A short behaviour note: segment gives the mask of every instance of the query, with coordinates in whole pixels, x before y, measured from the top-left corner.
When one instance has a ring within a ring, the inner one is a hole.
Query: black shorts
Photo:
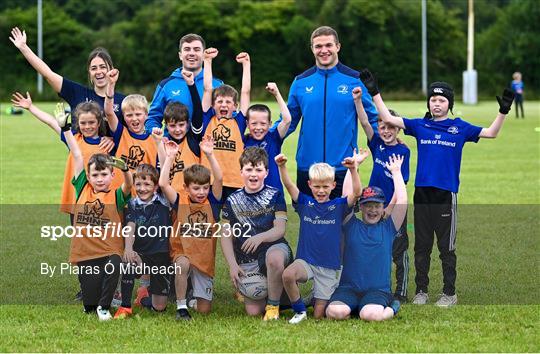
[[[150,285],[149,292],[154,295],[159,295],[166,296],[169,294],[170,286],[170,274],[160,274],[163,272],[157,272],[153,273],[150,273]],[[169,253],[167,252],[161,252],[163,253],[147,254],[139,254],[140,257],[143,263],[146,267],[156,267],[159,269],[163,269],[171,265]],[[136,278],[141,276],[145,274],[136,273]]]

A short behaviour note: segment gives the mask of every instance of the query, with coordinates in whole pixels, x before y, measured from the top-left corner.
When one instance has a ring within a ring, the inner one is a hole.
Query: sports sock
[[[299,299],[291,303],[291,305],[293,309],[296,313],[306,312],[306,307],[301,297]]]
[[[122,277],[121,284],[122,303],[121,304],[122,307],[131,308],[131,301],[134,284],[134,280],[126,275]]]
[[[187,309],[187,304],[186,299],[178,300],[178,299],[176,300],[177,306],[177,310],[182,309]]]
[[[152,300],[151,296],[146,297],[142,298],[140,302],[143,307],[150,309],[152,309]]]
[[[149,287],[150,285],[150,279],[145,279],[141,278],[140,282],[140,286],[145,287]]]
[[[280,304],[280,300],[278,299],[279,300],[274,300],[268,299],[267,302],[268,305],[277,306],[281,305]]]

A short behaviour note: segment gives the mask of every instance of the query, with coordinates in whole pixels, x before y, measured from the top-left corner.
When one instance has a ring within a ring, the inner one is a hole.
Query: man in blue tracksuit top
[[[316,29],[311,36],[311,48],[317,64],[294,79],[289,92],[288,105],[292,118],[292,122],[287,135],[291,134],[297,127],[302,117],[296,156],[297,166],[297,185],[301,192],[308,195],[312,194],[307,182],[309,168],[313,163],[325,162],[336,168],[335,180],[337,184],[331,195],[331,199],[342,195],[342,183],[347,170],[340,163],[345,157],[352,156],[353,149],[357,148],[357,116],[352,95],[352,89],[359,86],[366,92],[357,72],[340,63],[338,57],[340,46],[338,36],[335,30],[327,26],[323,26]],[[363,104],[371,124],[377,129],[377,112],[373,104],[371,95],[362,95]],[[279,124],[280,119],[273,128]]]
[[[151,132],[153,127],[157,127],[161,128],[163,124],[163,113],[168,103],[173,102],[180,102],[188,107],[189,115],[191,117],[193,109],[192,102],[188,87],[181,74],[182,68],[194,73],[195,77],[195,84],[201,98],[203,94],[203,84],[202,59],[205,46],[204,38],[196,34],[187,34],[180,39],[179,44],[179,57],[183,67],[174,70],[170,76],[160,82],[156,88],[145,124],[146,131]],[[224,84],[221,80],[214,78],[213,83],[214,88]]]

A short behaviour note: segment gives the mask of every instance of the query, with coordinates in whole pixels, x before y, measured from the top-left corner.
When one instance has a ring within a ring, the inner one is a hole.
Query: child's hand
[[[152,130],[152,138],[157,142],[161,142],[163,139],[163,131],[161,128],[155,127]]]
[[[123,159],[112,156],[110,156],[108,162],[107,160],[107,165],[117,168],[125,172],[126,172],[130,169],[127,166],[126,162]]]
[[[508,114],[509,112],[514,99],[515,95],[511,90],[505,88],[503,92],[502,97],[496,96],[500,108],[499,111],[502,114]]]
[[[25,31],[22,31],[22,33],[18,27],[14,27],[11,31],[11,35],[9,38],[12,43],[19,49],[26,45],[26,35]]]
[[[275,157],[275,161],[278,166],[282,166],[286,165],[287,161],[287,157],[283,154],[280,154]]]
[[[279,90],[276,83],[274,82],[268,82],[265,88],[268,92],[274,96],[276,96],[279,94]]]
[[[194,76],[193,72],[186,70],[182,70],[182,76],[184,79],[184,80],[188,86],[192,86],[194,83]]]
[[[14,106],[17,107],[23,108],[28,110],[32,104],[32,100],[29,94],[29,92],[26,92],[26,97],[24,97],[21,93],[17,92],[15,92],[12,96],[12,97],[11,101]]]
[[[142,260],[137,252],[133,251],[132,249],[130,250],[126,249],[124,252],[123,261],[127,263],[134,264],[142,264]]]
[[[119,77],[119,70],[117,69],[113,69],[108,72],[107,71],[106,77],[109,84],[115,85]]]
[[[355,153],[354,156],[353,156],[357,163],[357,165],[359,165],[368,158],[368,157],[370,153],[368,149],[359,148],[358,153]]]
[[[362,91],[361,87],[356,87],[352,90],[353,100],[355,101],[359,101],[361,102],[362,95]]]
[[[385,163],[385,167],[391,172],[393,173],[399,171],[400,171],[403,160],[403,156],[402,155],[398,155],[392,154],[393,155],[389,157],[389,161]]]
[[[174,141],[170,140],[164,144],[164,146],[167,158],[174,158],[176,155],[178,151],[178,146]]]
[[[219,53],[217,49],[212,47],[208,48],[204,51],[204,60],[211,60],[217,57],[218,53]]]
[[[212,155],[213,152],[214,142],[213,138],[208,135],[205,135],[200,143],[200,145],[201,151],[207,155]]]
[[[368,90],[369,94],[372,96],[378,95],[379,91],[377,86],[377,82],[375,76],[367,69],[365,69],[360,72],[360,78]]]
[[[113,139],[110,137],[105,136],[100,138],[99,149],[106,153],[108,153],[112,151],[115,146]]]
[[[66,127],[68,118],[70,114],[65,112],[65,106],[63,102],[58,102],[60,103],[57,103],[53,114],[60,127],[61,128],[62,128]]]
[[[236,60],[237,62],[242,64],[246,64],[250,62],[250,58],[249,54],[245,52],[241,52],[236,56]]]

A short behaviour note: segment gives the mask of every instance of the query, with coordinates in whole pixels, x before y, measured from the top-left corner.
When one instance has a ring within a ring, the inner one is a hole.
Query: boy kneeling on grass
[[[87,313],[97,312],[99,320],[103,321],[112,319],[109,309],[119,280],[121,258],[124,248],[124,241],[122,236],[114,233],[113,229],[109,228],[103,229],[103,225],[111,225],[115,227],[121,227],[121,219],[120,214],[130,197],[132,182],[131,174],[123,161],[104,154],[93,154],[88,163],[88,177],[84,167],[83,156],[78,144],[71,131],[71,125],[66,123],[67,115],[59,114],[56,118],[62,130],[73,157],[73,178],[72,182],[76,191],[76,204],[74,210],[74,226],[81,226],[82,237],[73,237],[71,241],[70,256],[69,261],[80,269],[78,277],[82,291],[84,310]],[[113,167],[119,168],[123,171],[124,181],[120,188],[111,191],[111,186],[114,176]],[[101,229],[101,237],[95,237],[96,228]],[[87,230],[87,225],[93,226],[91,230]]]
[[[331,297],[329,305],[326,310],[326,316],[331,319],[341,320],[349,318],[351,314],[358,313],[360,318],[367,321],[380,321],[390,319],[397,313],[399,301],[394,302],[391,287],[392,247],[394,239],[405,218],[407,207],[407,196],[406,189],[401,172],[403,157],[392,155],[386,165],[387,169],[391,172],[394,184],[395,196],[396,203],[389,218],[384,219],[384,206],[385,198],[384,193],[379,187],[368,187],[363,190],[359,202],[363,218],[359,219],[353,215],[344,221],[345,243],[343,259],[343,269],[339,286]]]

